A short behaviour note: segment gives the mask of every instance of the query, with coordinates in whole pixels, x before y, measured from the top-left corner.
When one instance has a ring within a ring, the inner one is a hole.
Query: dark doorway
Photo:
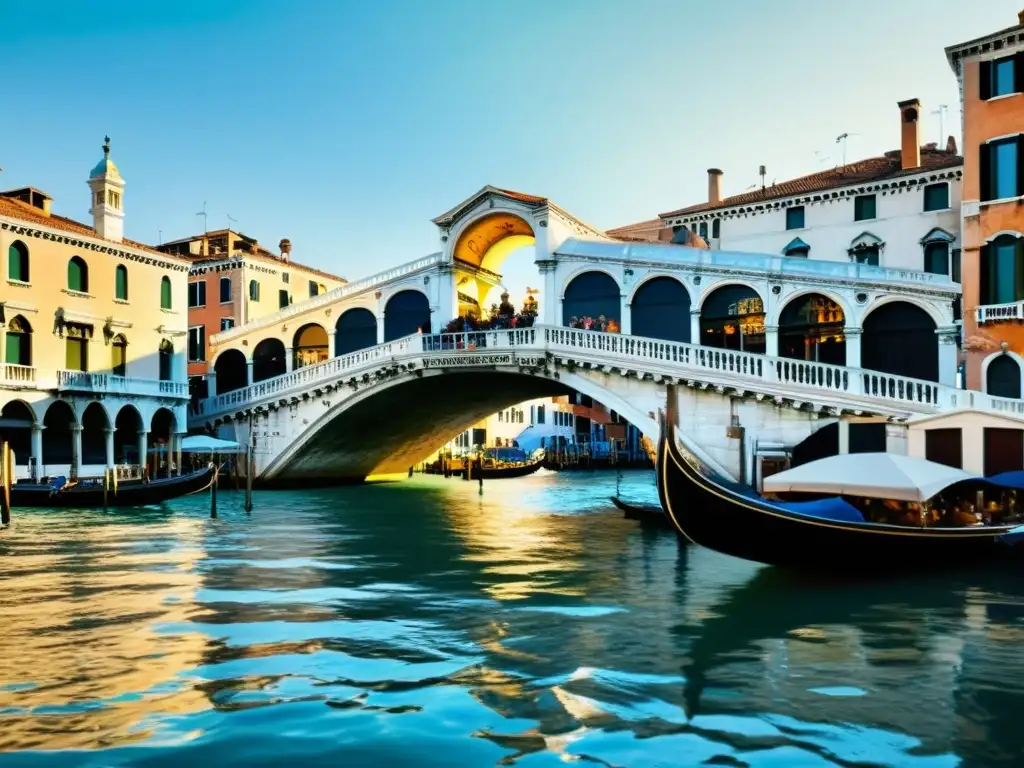
[[[1005,472],[1024,470],[1024,430],[1018,429],[996,428],[984,428],[984,475],[988,477]]]
[[[384,331],[384,338],[385,342],[393,340],[421,332],[425,334],[430,333],[430,309],[427,297],[418,291],[410,290],[404,290],[397,293],[390,298],[385,306]]]
[[[221,394],[243,388],[247,386],[248,380],[247,362],[244,355],[241,351],[232,349],[225,351],[218,356],[214,364],[214,370],[216,377],[216,394]]]
[[[370,310],[363,308],[355,308],[345,311],[338,319],[335,329],[335,356],[344,355],[377,345],[377,319]]]
[[[613,278],[602,272],[591,271],[582,273],[571,280],[566,288],[563,300],[562,324],[569,327],[574,319],[579,320],[587,316],[596,320],[603,315],[606,320],[614,320],[617,324],[621,324],[621,300],[619,286]]]
[[[703,302],[700,321],[701,335],[699,343],[705,346],[764,354],[765,350],[764,312],[763,301],[756,291],[746,286],[728,285],[714,290]]]
[[[73,455],[72,428],[76,421],[72,408],[65,401],[57,401],[50,405],[44,416],[43,449],[42,462],[46,465],[56,465],[71,464]]]
[[[864,321],[862,340],[862,366],[867,369],[936,382],[939,380],[938,343],[935,324],[926,311],[912,304],[897,301],[883,305],[870,313]]]
[[[35,419],[33,412],[26,404],[20,401],[10,401],[4,405],[0,413],[0,440],[6,441],[15,455],[15,464],[28,464],[28,459],[31,455],[31,429]]]
[[[844,328],[845,318],[841,307],[829,298],[820,294],[811,294],[796,298],[787,304],[780,315],[779,324],[779,355],[786,358],[838,365],[845,365],[846,361]]]
[[[1014,358],[1007,354],[1003,354],[991,360],[986,370],[986,388],[988,393],[995,396],[1013,398],[1021,398],[1021,371],[1020,366]]]
[[[656,277],[642,284],[634,295],[631,305],[631,335],[680,342],[691,342],[690,311],[691,303],[688,291],[678,280],[668,277]]]
[[[89,403],[83,414],[82,421],[82,465],[106,465],[106,431],[109,427],[109,421],[106,413],[99,403]]]
[[[143,428],[142,418],[133,406],[127,405],[121,408],[115,419],[114,446],[114,456],[116,464],[137,464],[144,463],[140,460],[138,451],[139,435]]]
[[[886,452],[886,423],[851,423],[849,429],[849,453],[863,453]]]
[[[948,428],[944,429],[930,429],[925,431],[925,458],[930,461],[961,469],[963,468],[962,444],[962,433],[960,428]]]
[[[253,382],[262,381],[286,374],[286,352],[283,342],[276,338],[268,338],[259,342],[253,350]]]

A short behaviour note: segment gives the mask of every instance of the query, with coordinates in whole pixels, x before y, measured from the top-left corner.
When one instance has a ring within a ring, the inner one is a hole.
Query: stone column
[[[769,326],[765,325],[765,355],[769,357],[778,357],[779,353],[779,330],[778,326]]]
[[[620,332],[627,335],[632,333],[631,326],[631,306],[628,301],[628,294],[622,294],[620,298]]]
[[[295,367],[294,363],[295,361],[295,351],[293,347],[286,347],[286,373],[289,373],[293,371]]]
[[[377,323],[376,322],[377,344],[383,344],[385,337],[385,319],[383,313],[378,313],[376,317]]]
[[[82,467],[82,437],[83,427],[80,423],[72,426],[72,462],[71,473],[73,479],[77,479],[80,475]]]
[[[908,451],[908,427],[902,424],[886,423],[886,452],[899,455],[907,455]]]
[[[113,469],[115,465],[114,444],[115,429],[111,428],[106,428],[105,433],[106,469]]]
[[[561,325],[562,321],[561,314],[561,302],[559,297],[556,276],[557,262],[553,260],[547,261],[538,261],[537,265],[543,280],[543,288],[541,299],[540,315],[539,319],[542,324],[551,325]]]
[[[216,385],[217,375],[213,370],[207,372],[206,376],[207,388],[207,397],[215,397],[217,394]]]
[[[138,449],[139,457],[138,462],[141,467],[145,467],[147,463],[148,431],[144,430],[140,430],[138,434],[137,451]]]
[[[701,344],[700,321],[701,313],[701,309],[690,309],[690,319],[690,342],[694,344]]]
[[[838,427],[838,452],[841,456],[849,453],[850,429],[850,422],[844,419],[840,419],[837,425]]]
[[[251,359],[247,361],[247,385],[251,386],[254,382],[253,375],[253,362]]]
[[[31,435],[31,450],[34,460],[34,465],[32,471],[32,479],[37,482],[42,476],[43,472],[42,468],[43,462],[43,434],[44,426],[40,423],[33,423]]]
[[[938,337],[938,361],[939,365],[938,378],[940,384],[956,388],[957,384],[958,352],[958,326],[945,326],[936,330]]]
[[[853,368],[861,368],[861,352],[862,328],[848,328],[844,330],[845,346],[846,366]]]

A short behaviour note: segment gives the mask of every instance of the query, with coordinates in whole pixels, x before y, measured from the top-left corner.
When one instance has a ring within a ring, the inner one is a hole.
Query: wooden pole
[[[108,509],[108,496],[109,480],[110,470],[105,468],[103,478],[103,502],[104,510]]]
[[[483,493],[483,454],[478,452],[478,481],[479,485],[478,492],[481,496]]]
[[[210,517],[212,519],[217,517],[217,498],[216,500],[219,471],[219,455],[214,453],[214,476],[210,485],[211,493],[211,510]]]
[[[10,460],[10,450],[7,442],[5,440],[0,447],[0,468],[2,488],[0,492],[0,523],[4,526],[10,525],[11,510],[10,507],[10,491],[12,470],[12,462]]]
[[[253,508],[252,495],[252,490],[254,469],[253,444],[255,438],[251,428],[251,416],[250,418],[250,438],[247,445],[246,456],[246,478],[245,501],[245,511],[250,514]]]

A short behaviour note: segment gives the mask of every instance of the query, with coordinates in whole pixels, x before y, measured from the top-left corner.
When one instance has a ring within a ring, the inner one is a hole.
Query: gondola
[[[168,478],[160,478],[145,482],[138,480],[119,483],[116,492],[109,487],[106,494],[106,507],[137,507],[157,504],[178,497],[202,490],[212,482],[216,470],[212,463],[206,468],[190,473]],[[10,495],[11,507],[15,509],[32,507],[55,508],[75,508],[84,509],[104,507],[104,491],[102,479],[76,483],[65,483],[59,478],[50,484],[20,482],[11,487]]]
[[[616,496],[611,496],[610,500],[614,506],[623,512],[626,519],[636,520],[643,525],[675,530],[661,507],[655,505],[633,504],[626,502]]]
[[[800,503],[784,503],[765,500],[746,487],[723,477],[681,444],[677,433],[673,390],[669,393],[669,414],[662,414],[657,477],[659,493],[667,515],[679,533],[689,541],[732,556],[771,565],[802,569],[852,571],[868,575],[890,571],[932,568],[947,569],[962,564],[1021,558],[1024,547],[1008,545],[1001,537],[1019,526],[914,527],[827,518],[844,507],[842,499]]]
[[[489,466],[485,463],[481,469],[479,461],[468,462],[463,472],[464,477],[471,480],[480,479],[481,473],[484,480],[510,479],[526,476],[534,473],[541,468],[543,461],[543,455],[534,461],[510,463],[501,463]]]

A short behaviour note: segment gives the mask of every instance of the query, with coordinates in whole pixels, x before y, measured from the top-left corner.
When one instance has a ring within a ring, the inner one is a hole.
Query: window
[[[6,340],[4,352],[4,361],[9,364],[32,366],[31,343],[31,327],[24,317],[19,315],[10,319],[7,324]]]
[[[944,275],[949,275],[949,245],[945,242],[932,242],[926,244],[924,250],[924,271],[930,273]]]
[[[783,255],[790,257],[799,257],[806,258],[809,256],[810,246],[801,239],[799,238],[794,238],[783,250]]]
[[[504,411],[499,411],[497,415],[498,415],[498,422],[501,423],[504,421]]]
[[[876,246],[868,246],[857,251],[853,254],[855,263],[873,266],[879,266],[880,258],[879,248]]]
[[[115,298],[122,301],[128,301],[128,272],[126,266],[122,265],[118,265],[115,270]]]
[[[189,283],[188,288],[188,308],[204,307],[206,303],[206,282],[204,281]]]
[[[721,235],[720,231],[721,219],[715,219],[712,224],[712,238],[719,239]]]
[[[786,229],[788,230],[805,228],[805,208],[802,206],[796,206],[786,209]]]
[[[961,274],[961,249],[953,249],[951,256],[951,280],[957,283],[962,283]]]
[[[318,295],[319,291],[319,286],[317,282],[311,280],[309,283],[309,297],[314,297]]]
[[[289,294],[287,289],[279,289],[279,308],[283,308],[287,307],[291,303]]]
[[[981,62],[979,69],[980,81],[979,96],[984,100],[1020,92],[1024,86],[1021,75],[1024,67],[1024,55],[1018,54],[1014,56],[1005,57],[989,61]]]
[[[205,362],[205,326],[195,326],[188,329],[188,362]]]
[[[861,195],[854,198],[854,221],[861,221],[876,218],[876,196],[872,194],[870,195]]]
[[[65,370],[88,372],[88,338],[91,334],[91,327],[73,323],[69,323],[65,326],[66,336],[66,355]]]
[[[88,268],[86,263],[81,257],[75,256],[68,261],[67,284],[68,290],[84,293],[88,293]]]
[[[219,287],[220,303],[230,303],[232,299],[232,285],[230,277],[221,277],[219,283]]]
[[[172,286],[170,278],[164,275],[161,280],[160,301],[160,305],[162,309],[168,310],[172,309]]]
[[[235,323],[233,318],[228,317],[226,318],[221,318],[220,325],[220,330],[225,331],[233,328]]]
[[[947,183],[938,183],[929,185],[924,188],[924,212],[944,210],[949,208],[949,187]]]
[[[707,240],[708,236],[708,227],[707,222],[700,222],[699,227],[699,234],[702,239]]]
[[[983,201],[1006,199],[1024,195],[1024,175],[1020,166],[1024,156],[1024,135],[982,144],[980,148],[980,165],[981,197]]]
[[[283,272],[282,275],[282,282],[288,285],[290,281],[290,277],[288,272]]]
[[[173,345],[169,340],[165,339],[160,342],[158,353],[159,363],[159,379],[162,381],[168,381],[172,380],[174,350]],[[191,347],[191,329],[190,331],[190,349]]]
[[[538,424],[545,424],[545,405],[538,405],[536,412],[536,420]]]
[[[925,458],[930,461],[957,468],[962,468],[962,434],[960,428],[945,428],[943,429],[931,429],[925,430]]]
[[[9,246],[8,257],[8,279],[16,281],[29,282],[29,256],[27,247],[20,241],[16,241]]]
[[[1003,235],[980,248],[980,281],[979,302],[982,306],[1013,303],[1024,299],[1024,238]]]
[[[249,281],[249,298],[251,301],[258,302],[260,297],[260,283],[254,279]]]
[[[113,340],[111,344],[111,350],[112,354],[111,367],[113,375],[122,377],[126,376],[126,362],[127,358],[126,351],[127,343],[125,337],[119,334]]]

